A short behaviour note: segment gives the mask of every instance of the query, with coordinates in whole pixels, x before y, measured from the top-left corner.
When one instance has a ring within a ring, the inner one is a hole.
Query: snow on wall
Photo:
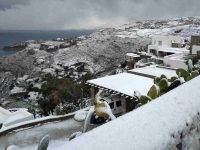
[[[57,147],[57,149],[62,150],[67,149],[80,150],[90,150],[95,149],[112,150],[110,149],[120,150],[124,149],[128,150],[137,149],[135,150],[168,149],[181,149],[194,148],[200,149],[199,145],[199,141],[200,113],[200,99],[199,101],[200,93],[200,77],[198,77],[180,86],[174,90],[143,106],[125,115],[103,125],[93,130],[88,132],[66,144]]]
[[[165,55],[163,62],[164,60],[164,64],[167,66],[169,66],[173,68],[181,68],[188,69],[188,67],[186,63],[186,62],[185,58],[184,60],[185,54],[174,54],[166,56]]]

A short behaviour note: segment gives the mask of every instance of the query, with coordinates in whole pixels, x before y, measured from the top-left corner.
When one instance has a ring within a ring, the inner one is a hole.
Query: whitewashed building
[[[148,46],[148,53],[154,56],[156,56],[160,58],[163,58],[165,56],[174,54],[178,54],[182,53],[189,54],[190,51],[185,47],[185,39],[179,36],[172,36],[156,35],[152,37],[152,44]]]
[[[134,94],[137,92],[141,93],[145,95],[147,94],[150,88],[153,84],[153,78],[151,78],[134,74],[130,73],[121,73],[115,75],[107,76],[100,78],[87,81],[87,84],[91,86],[91,92],[92,98],[93,100],[96,92],[97,94],[97,91],[102,90],[105,92],[109,93],[109,96],[105,97],[102,97],[102,99],[108,102],[111,108],[114,115],[121,115],[130,111],[134,109],[135,105],[134,102],[136,98]]]
[[[164,64],[164,65],[169,66],[176,69],[180,68],[187,69],[188,69],[188,67],[186,63],[187,61],[187,55],[185,54],[175,54],[171,55],[165,56],[163,60]]]

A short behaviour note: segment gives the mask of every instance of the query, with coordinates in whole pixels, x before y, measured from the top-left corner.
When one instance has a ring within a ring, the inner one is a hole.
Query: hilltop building
[[[177,36],[169,36],[157,35],[152,37],[152,44],[148,46],[148,53],[159,58],[164,58],[166,56],[174,54],[181,54],[179,53],[189,54],[190,51],[184,46],[186,46],[184,38]]]
[[[135,97],[135,93],[140,93],[143,95],[147,95],[148,92],[151,87],[154,83],[154,77],[159,76],[163,74],[170,78],[174,76],[177,76],[175,70],[170,68],[161,67],[155,66],[149,66],[147,67],[133,69],[128,71],[128,73],[121,73],[114,75],[102,77],[103,78],[94,79],[87,81],[87,84],[90,85],[91,89],[91,100],[94,101],[96,93],[100,90],[101,90],[105,93],[101,95],[102,100],[103,100],[107,101],[111,108],[114,115],[118,116],[126,113],[133,110],[136,106],[135,101],[137,98]]]

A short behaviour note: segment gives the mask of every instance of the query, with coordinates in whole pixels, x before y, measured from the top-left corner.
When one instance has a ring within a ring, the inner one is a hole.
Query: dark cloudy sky
[[[200,0],[0,0],[0,29],[55,29],[88,28],[93,28],[103,26],[122,24],[135,19],[145,19],[168,18],[190,16],[200,16]]]

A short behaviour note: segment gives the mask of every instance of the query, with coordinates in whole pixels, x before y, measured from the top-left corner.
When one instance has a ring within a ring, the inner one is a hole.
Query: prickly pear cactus
[[[172,82],[173,82],[178,79],[178,78],[174,76],[172,77],[167,81]]]
[[[40,141],[38,146],[38,150],[47,150],[49,143],[50,138],[49,135],[47,135],[43,137]]]
[[[143,105],[147,103],[152,100],[149,96],[142,95],[139,100],[139,102]]]
[[[160,80],[158,87],[159,85],[160,91],[161,95],[162,94],[166,92],[167,92],[169,85],[168,81],[166,80],[168,79],[163,78],[162,80],[161,78],[161,82]]]
[[[188,81],[198,76],[199,74],[200,73],[196,70],[194,71],[192,71],[190,75],[190,77],[189,75],[186,79],[186,81]]]
[[[187,79],[190,75],[190,73],[184,69],[181,68],[176,70],[176,74],[180,77],[183,77],[186,82]]]
[[[176,79],[178,80],[173,81],[168,88],[168,91],[172,90],[182,84],[181,80],[180,79]]]
[[[158,85],[161,79],[162,78],[156,77],[154,79],[154,84]]]
[[[163,78],[167,79],[167,78],[163,73],[160,77],[161,79],[165,79]]]
[[[192,71],[191,74],[192,77],[196,77],[200,74],[199,73],[196,69],[195,71]]]
[[[160,92],[159,93],[159,88],[155,83],[150,89],[147,95],[148,96],[152,99],[154,99],[158,97]]]

